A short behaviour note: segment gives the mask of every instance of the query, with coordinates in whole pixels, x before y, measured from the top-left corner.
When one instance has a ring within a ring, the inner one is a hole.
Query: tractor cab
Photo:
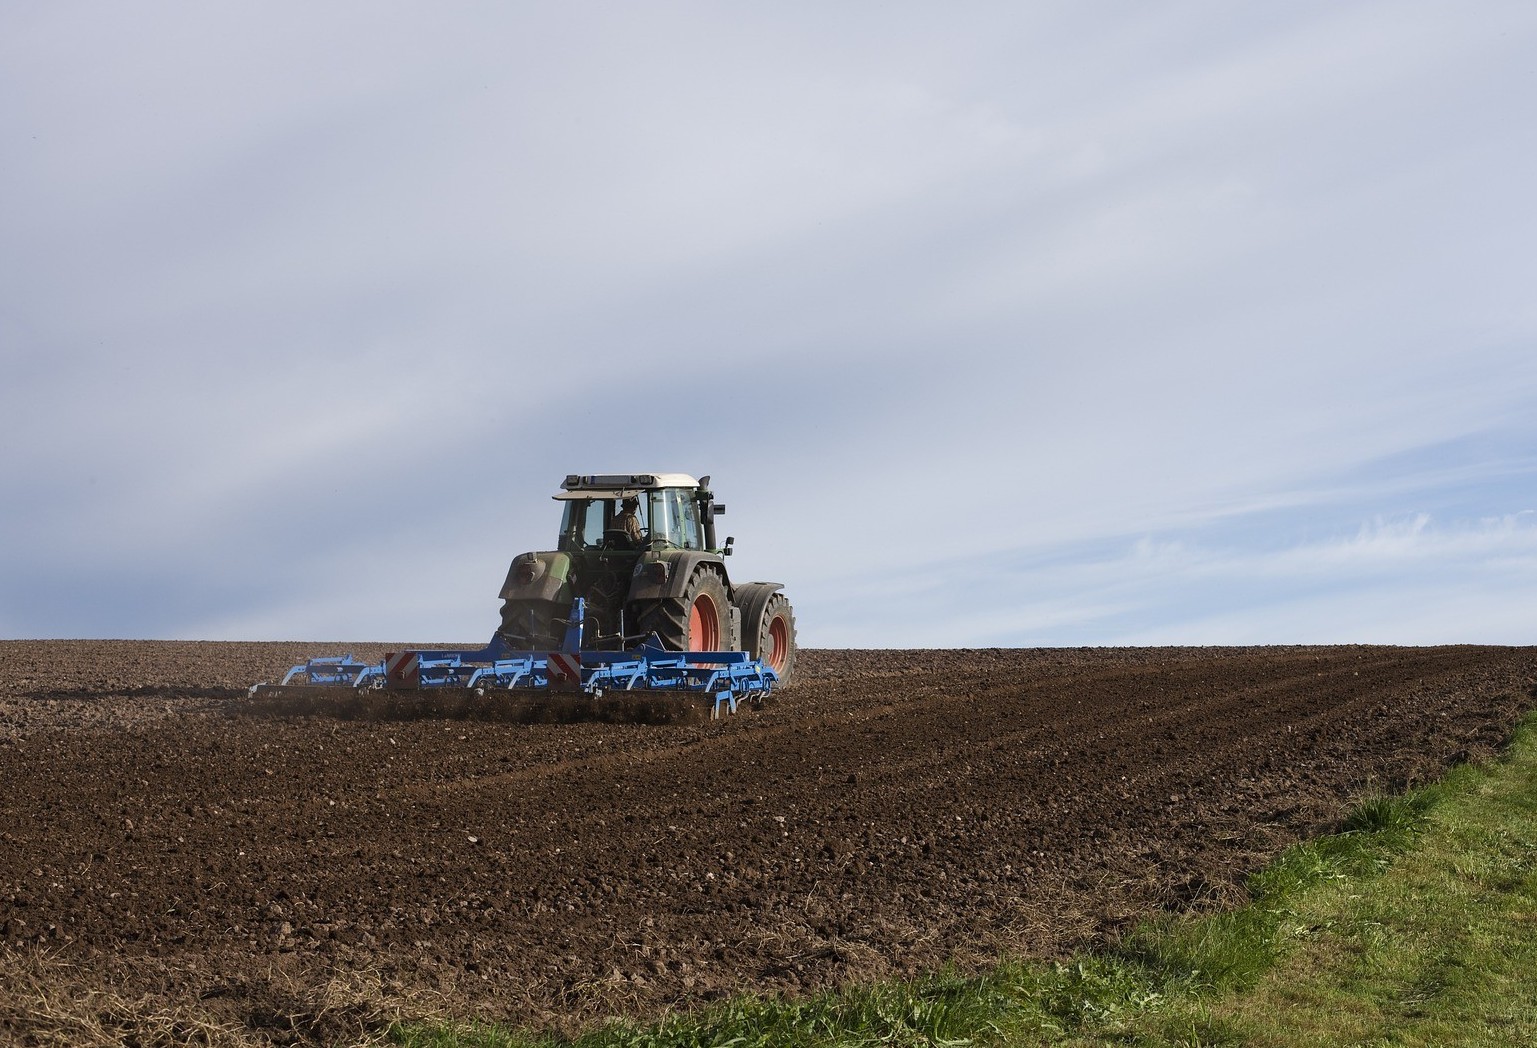
[[[698,480],[686,474],[652,474],[644,475],[569,475],[554,498],[565,503],[557,549],[566,553],[680,550],[709,551],[714,548],[714,515],[724,512],[724,506],[714,503],[707,486],[709,477]],[[632,538],[623,521],[626,502],[632,498],[639,527],[639,541]]]

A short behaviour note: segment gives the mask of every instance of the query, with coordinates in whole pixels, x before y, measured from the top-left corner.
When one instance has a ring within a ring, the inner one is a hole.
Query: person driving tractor
[[[621,511],[614,521],[613,528],[623,531],[632,545],[639,545],[642,539],[642,530],[638,517],[638,498],[633,495],[623,497],[621,505]]]

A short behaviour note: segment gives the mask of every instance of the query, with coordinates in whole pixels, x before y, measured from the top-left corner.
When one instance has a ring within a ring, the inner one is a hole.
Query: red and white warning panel
[[[564,652],[555,652],[548,655],[547,666],[547,673],[550,687],[559,690],[579,690],[582,682],[580,655]]]
[[[420,687],[420,662],[418,652],[393,652],[386,654],[384,662],[387,687],[415,689]]]

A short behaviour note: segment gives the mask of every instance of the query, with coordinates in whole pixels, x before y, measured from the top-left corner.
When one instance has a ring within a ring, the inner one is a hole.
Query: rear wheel
[[[669,650],[688,651],[717,651],[725,648],[725,629],[729,614],[729,603],[724,582],[716,572],[706,569],[695,571],[681,599],[663,598],[643,612],[639,624],[642,630],[656,633],[663,646]]]
[[[521,651],[530,650],[540,651],[559,649],[564,640],[565,624],[555,622],[557,605],[549,601],[508,599],[504,601],[500,633],[512,649]]]

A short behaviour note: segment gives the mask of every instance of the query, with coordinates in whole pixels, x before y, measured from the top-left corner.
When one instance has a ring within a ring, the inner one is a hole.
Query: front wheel
[[[761,661],[774,670],[779,678],[779,687],[787,687],[793,676],[796,653],[796,633],[795,622],[790,602],[782,593],[777,592],[769,597],[755,623],[747,620],[743,623],[745,646],[754,659]]]

